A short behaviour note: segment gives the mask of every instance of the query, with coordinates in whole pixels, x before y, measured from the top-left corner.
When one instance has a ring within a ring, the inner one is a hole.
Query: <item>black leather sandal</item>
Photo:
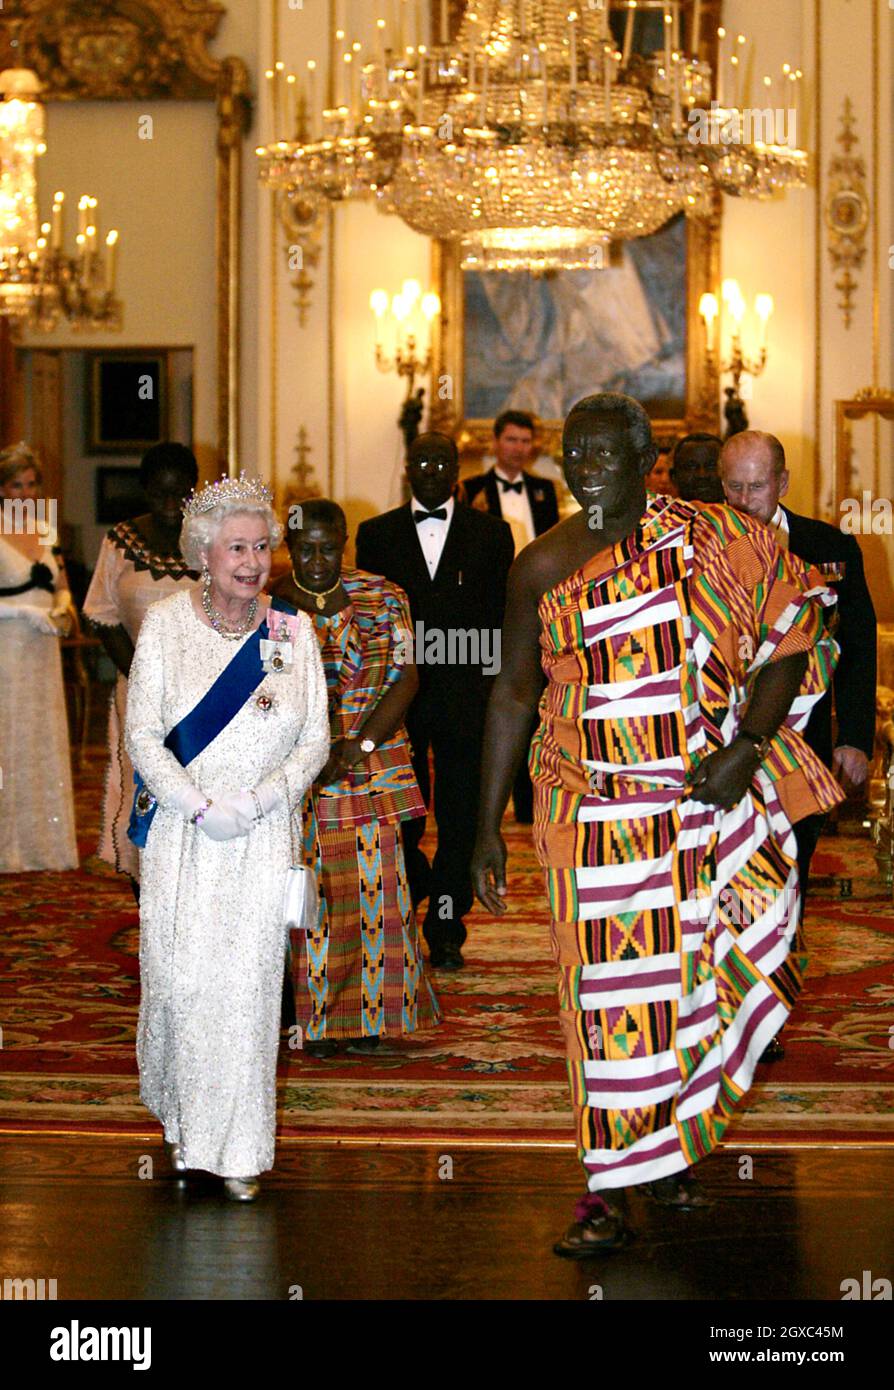
[[[713,1206],[714,1202],[703,1193],[699,1184],[692,1175],[691,1170],[684,1171],[646,1184],[646,1188],[649,1194],[658,1205],[684,1210],[691,1210]]]
[[[632,1237],[632,1232],[626,1224],[621,1204],[614,1205],[598,1193],[588,1193],[576,1203],[574,1211],[575,1220],[560,1240],[553,1245],[553,1252],[558,1256],[569,1259],[580,1260],[621,1249],[628,1244]]]

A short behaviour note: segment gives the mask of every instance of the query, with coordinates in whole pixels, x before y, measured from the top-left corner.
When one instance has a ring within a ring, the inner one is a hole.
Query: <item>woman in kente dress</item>
[[[684,1210],[707,1203],[688,1170],[715,1149],[752,1083],[756,1065],[799,995],[802,963],[794,940],[800,905],[793,821],[841,800],[841,790],[799,734],[828,684],[837,651],[826,630],[823,610],[835,600],[819,574],[778,549],[769,529],[722,506],[647,495],[644,479],[656,457],[648,415],[633,399],[607,392],[578,402],[564,424],[565,481],[582,509],[524,550],[511,571],[502,663],[488,709],[478,840],[473,865],[476,892],[491,912],[505,911],[506,851],[498,829],[516,765],[527,745],[527,721],[548,676],[530,761],[535,791],[535,844],[548,886],[559,997],[578,1145],[588,1187],[554,1253],[576,1259],[619,1247],[627,1238],[625,1191],[637,1185],[657,1202]]]
[[[328,685],[332,744],[330,756],[304,806],[305,862],[317,869],[321,886],[318,928],[303,937],[293,964],[297,1019],[304,1031],[304,1048],[311,1056],[328,1057],[345,1041],[350,1052],[373,1052],[382,1037],[395,1038],[439,1023],[439,1009],[424,970],[419,932],[408,888],[400,828],[401,821],[426,814],[411,763],[403,717],[419,686],[415,666],[400,659],[411,629],[409,606],[403,591],[382,578],[341,566],[348,533],[343,511],[332,501],[315,499],[302,504],[301,527],[287,532],[293,572],[276,586],[276,595],[310,614],[319,640]]]
[[[0,451],[0,513],[3,523],[0,538],[0,872],[64,870],[78,867],[68,728],[59,641],[71,628],[71,601],[61,553],[54,549],[55,520],[37,494],[41,483],[39,462],[24,442]]]
[[[286,941],[284,898],[289,867],[300,862],[300,838],[292,834],[306,791],[328,757],[329,739],[326,687],[316,636],[305,614],[276,614],[262,595],[281,528],[271,510],[269,492],[256,480],[226,478],[187,501],[181,546],[187,563],[203,570],[203,584],[152,604],[143,620],[131,668],[125,730],[126,746],[139,777],[131,832],[141,847],[140,964],[142,989],[137,1044],[142,1100],[161,1122],[175,1169],[199,1168],[224,1177],[227,1197],[243,1202],[255,1199],[259,1174],[273,1166],[276,1068]]]
[[[83,609],[119,672],[109,711],[108,734],[109,754],[98,856],[129,876],[138,895],[139,854],[126,835],[133,799],[133,770],[124,743],[127,681],[141,624],[150,605],[178,590],[191,588],[199,576],[188,567],[179,549],[183,501],[198,481],[198,468],[192,451],[177,443],[162,443],[147,451],[140,464],[140,481],[151,510],[114,526],[104,539]]]

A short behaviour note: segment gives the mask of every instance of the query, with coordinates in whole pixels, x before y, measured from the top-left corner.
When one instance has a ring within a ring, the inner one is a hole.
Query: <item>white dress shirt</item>
[[[434,579],[441,557],[452,520],[454,509],[454,500],[451,496],[442,506],[447,513],[446,520],[425,520],[419,523],[414,523],[417,535],[428,569],[430,578]],[[414,497],[411,502],[413,515],[420,511],[428,511]]]
[[[516,555],[535,538],[535,530],[532,512],[523,475],[519,474],[517,479],[511,479],[495,466],[493,471],[498,481],[497,486],[502,516],[509,525],[512,531]],[[500,485],[500,478],[509,483],[521,482],[521,492],[504,490]]]
[[[787,516],[781,506],[777,504],[777,509],[768,524],[780,549],[788,551],[789,543],[789,528]]]

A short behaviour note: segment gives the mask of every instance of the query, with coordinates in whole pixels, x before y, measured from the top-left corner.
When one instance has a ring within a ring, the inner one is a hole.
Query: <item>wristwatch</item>
[[[370,738],[365,738],[360,741],[360,750],[366,755],[371,754],[376,748],[375,742]]]
[[[761,762],[767,757],[772,744],[772,737],[754,733],[742,727],[736,735],[737,740],[744,739],[751,743],[755,749]]]

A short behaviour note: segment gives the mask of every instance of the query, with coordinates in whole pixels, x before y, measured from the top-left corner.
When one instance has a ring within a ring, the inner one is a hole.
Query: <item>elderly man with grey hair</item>
[[[831,688],[814,708],[803,738],[850,794],[865,784],[874,743],[876,683],[876,616],[865,578],[861,551],[855,538],[827,523],[799,515],[782,506],[781,500],[787,493],[790,479],[783,446],[774,435],[752,429],[732,436],[723,447],[719,466],[726,499],[732,507],[769,527],[779,547],[822,571],[837,599],[835,633],[841,652]],[[798,821],[795,826],[802,899],[807,890],[811,860],[826,818],[818,813]],[[767,1061],[781,1060],[784,1052],[777,1038],[764,1054]],[[832,740],[832,694],[838,731]]]
[[[161,1121],[174,1170],[202,1169],[224,1177],[227,1197],[246,1202],[258,1195],[257,1175],[273,1165],[275,1117],[275,1076],[286,937],[283,903],[288,871],[293,862],[292,819],[329,750],[327,693],[317,640],[308,617],[261,596],[281,532],[270,506],[270,495],[259,481],[222,478],[185,502],[181,547],[187,563],[202,571],[203,584],[150,605],[140,631],[130,673],[125,739],[138,779],[130,835],[141,849],[140,958],[142,993],[137,1044],[143,1102]]]

